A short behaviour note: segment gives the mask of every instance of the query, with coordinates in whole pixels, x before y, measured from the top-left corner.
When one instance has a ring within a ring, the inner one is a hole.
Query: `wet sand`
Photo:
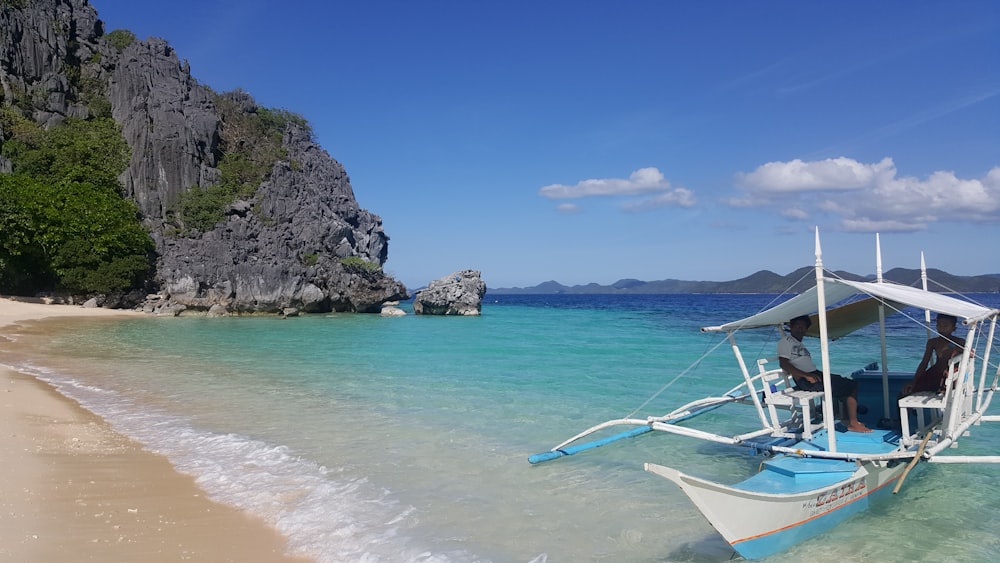
[[[33,377],[0,366],[0,483],[0,561],[60,562],[65,561],[133,561],[154,562],[176,561],[235,562],[308,561],[285,555],[286,539],[260,520],[208,499],[191,477],[176,472],[166,458],[144,450],[141,445],[113,431],[105,421]],[[0,298],[0,335],[8,325],[55,316],[122,316],[142,313],[23,302]]]

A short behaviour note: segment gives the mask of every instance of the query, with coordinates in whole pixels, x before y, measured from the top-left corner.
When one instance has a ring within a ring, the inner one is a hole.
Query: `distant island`
[[[730,281],[690,281],[671,279],[647,282],[635,279],[622,279],[610,285],[591,284],[566,286],[554,281],[547,281],[531,287],[489,288],[487,293],[496,295],[503,294],[672,294],[695,293],[764,293],[801,292],[814,285],[813,267],[803,267],[783,276],[765,269],[744,278]],[[973,276],[958,276],[934,269],[928,269],[928,290],[942,292],[979,293],[984,292],[1000,292],[1000,274],[988,274]],[[921,280],[920,270],[896,268],[882,274],[885,280],[908,286],[920,287]],[[838,270],[836,275],[842,278],[857,281],[874,281],[875,275],[862,276]]]

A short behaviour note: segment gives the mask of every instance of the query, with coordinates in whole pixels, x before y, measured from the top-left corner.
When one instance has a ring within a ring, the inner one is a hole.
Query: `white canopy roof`
[[[856,282],[845,280],[828,280],[837,283],[856,288],[860,292],[873,296],[894,301],[921,309],[925,309],[938,313],[950,314],[965,320],[966,324],[983,320],[997,314],[999,311],[974,303],[939,293],[935,293],[912,287],[888,283]]]
[[[915,288],[889,283],[857,282],[832,278],[824,278],[825,301],[830,307],[854,295],[865,294],[888,301],[895,306],[906,305],[941,313],[949,314],[965,319],[966,323],[982,320],[998,313],[998,311],[946,295]],[[818,311],[817,299],[818,295],[817,286],[814,287],[776,306],[747,318],[722,325],[702,328],[704,332],[728,332],[741,329],[778,326],[797,316],[813,314]]]

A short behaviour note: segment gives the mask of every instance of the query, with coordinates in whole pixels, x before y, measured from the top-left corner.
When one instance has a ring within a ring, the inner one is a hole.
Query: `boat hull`
[[[853,515],[866,509],[874,498],[892,490],[887,486],[898,480],[905,468],[905,464],[890,465],[865,462],[857,465],[855,470],[836,475],[815,475],[805,478],[826,482],[820,486],[789,493],[766,492],[725,485],[685,474],[674,469],[650,463],[645,463],[645,469],[677,484],[729,544],[745,559],[760,559],[781,551],[832,528]]]

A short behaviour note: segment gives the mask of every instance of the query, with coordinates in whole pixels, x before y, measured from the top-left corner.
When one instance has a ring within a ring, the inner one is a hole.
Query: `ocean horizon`
[[[526,459],[605,419],[661,415],[691,399],[724,393],[742,381],[727,343],[719,336],[698,330],[755,313],[778,298],[771,294],[595,295],[487,295],[479,318],[332,314],[297,317],[156,317],[48,319],[7,328],[1,362],[48,382],[195,479],[211,498],[254,514],[289,537],[290,552],[323,562],[366,561],[407,562],[726,561],[733,551],[673,484],[642,471],[644,461],[669,465],[693,474],[732,483],[753,472],[761,460],[744,451],[670,435],[647,435],[532,467]],[[998,512],[1000,470],[992,466],[921,464],[898,494],[830,531],[769,560],[988,560],[1000,547],[991,523]],[[832,371],[847,374],[879,358],[877,331],[866,329],[831,344]],[[892,369],[914,369],[927,334],[897,315],[890,318]],[[732,433],[757,418],[750,408],[735,406],[704,415],[697,424]],[[774,355],[775,331],[744,334],[740,344],[747,360]],[[1000,430],[977,426],[958,453],[983,453],[1000,439]],[[1000,307],[998,294],[975,294],[985,305]]]

